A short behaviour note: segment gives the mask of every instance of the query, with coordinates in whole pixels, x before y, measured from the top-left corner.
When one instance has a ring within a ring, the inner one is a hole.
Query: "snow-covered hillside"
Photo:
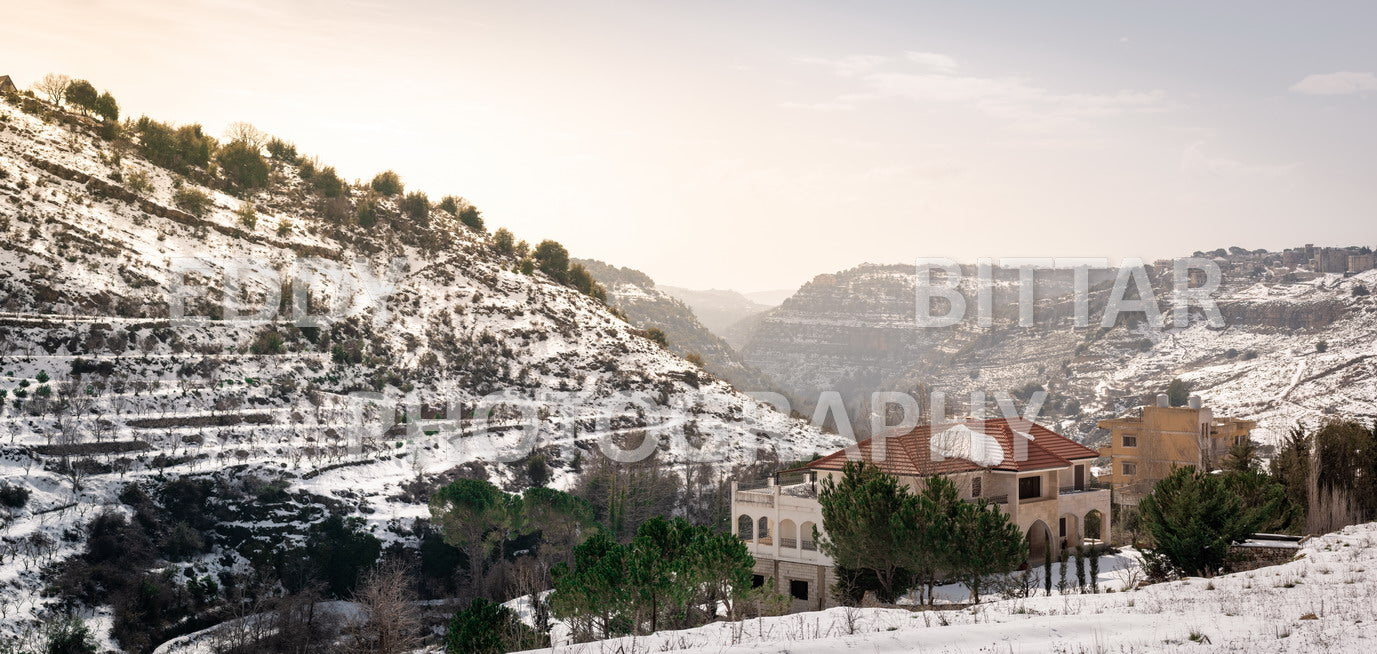
[[[1256,263],[1258,254],[1220,260],[1223,283],[1215,296],[1226,324],[1222,329],[1210,327],[1196,315],[1187,329],[1152,327],[1139,320],[1102,330],[1098,325],[1109,290],[1103,276],[1091,278],[1090,327],[1075,327],[1071,321],[1072,302],[1058,274],[1040,273],[1035,326],[1014,325],[1010,303],[1016,298],[1009,279],[997,277],[994,328],[978,327],[972,298],[966,320],[951,328],[920,328],[915,319],[914,266],[866,265],[815,279],[761,321],[742,350],[745,360],[772,377],[805,406],[823,390],[840,390],[857,415],[864,416],[864,399],[873,391],[941,390],[963,410],[970,392],[1012,392],[1037,384],[1050,392],[1042,417],[1065,433],[1093,442],[1100,434],[1095,423],[1149,401],[1175,377],[1183,378],[1219,414],[1259,420],[1258,440],[1270,443],[1299,421],[1314,425],[1327,417],[1377,418],[1377,299],[1370,293],[1377,284],[1377,269],[1349,276],[1292,271]],[[1163,310],[1170,308],[1170,281],[1158,279],[1153,284]]]
[[[34,621],[51,599],[40,597],[39,568],[77,552],[81,543],[61,537],[116,502],[117,492],[131,481],[191,474],[267,475],[297,489],[343,502],[384,539],[427,511],[423,498],[407,497],[406,484],[427,477],[481,476],[513,491],[527,484],[522,462],[537,452],[551,465],[554,487],[572,486],[578,462],[605,455],[677,466],[702,464],[719,473],[761,459],[793,460],[840,446],[836,439],[776,412],[645,338],[597,301],[538,272],[523,275],[514,258],[496,253],[488,235],[473,231],[439,208],[419,220],[403,214],[392,197],[378,202],[379,224],[364,228],[353,217],[365,191],[354,186],[346,198],[323,199],[308,187],[293,164],[275,161],[268,189],[240,199],[150,164],[129,144],[110,143],[76,121],[41,117],[0,102],[0,445],[0,477],[33,493],[25,507],[3,513],[0,589],[0,639]],[[212,200],[201,216],[176,208],[178,192],[197,188]]]
[[[720,623],[694,629],[538,650],[570,654],[680,652],[692,654],[747,652],[759,654],[824,654],[854,650],[880,654],[918,652],[968,653],[1199,652],[1364,652],[1377,642],[1377,578],[1370,572],[1377,564],[1377,524],[1363,524],[1311,540],[1292,563],[1207,579],[1193,578],[1122,592],[1059,595],[989,602],[958,610],[843,609]]]
[[[648,275],[633,269],[613,266],[596,260],[578,260],[607,291],[609,303],[625,316],[633,324],[644,329],[659,328],[666,334],[669,349],[683,356],[696,355],[708,371],[732,383],[738,388],[750,392],[775,390],[774,384],[759,371],[744,362],[736,351],[722,338],[710,331],[700,319],[698,313],[685,301],[659,288]]]

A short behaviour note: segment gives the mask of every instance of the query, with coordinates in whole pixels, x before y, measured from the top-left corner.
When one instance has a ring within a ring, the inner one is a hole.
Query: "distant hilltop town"
[[[1330,247],[1317,247],[1313,244],[1307,244],[1302,247],[1289,248],[1279,252],[1270,252],[1266,250],[1248,250],[1240,247],[1222,248],[1209,252],[1195,252],[1193,256],[1212,258],[1227,273],[1280,281],[1302,281],[1323,274],[1358,274],[1377,267],[1377,258],[1370,247],[1362,246]],[[1155,262],[1154,266],[1162,270],[1171,270],[1171,262]]]

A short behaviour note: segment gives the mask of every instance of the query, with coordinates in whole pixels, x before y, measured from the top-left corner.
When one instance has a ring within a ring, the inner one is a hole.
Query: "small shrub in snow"
[[[13,509],[19,509],[25,506],[30,496],[30,492],[27,488],[0,481],[0,506],[4,506]]]
[[[260,153],[257,147],[243,140],[235,140],[220,148],[216,154],[216,159],[227,182],[234,188],[243,190],[259,188],[267,184],[270,169],[266,160]]]
[[[152,184],[147,174],[143,171],[135,170],[125,174],[125,184],[129,190],[137,194],[142,195],[146,194],[152,190]]]
[[[370,185],[372,189],[385,196],[395,196],[402,193],[404,187],[398,174],[393,171],[389,170],[378,174],[372,180]]]
[[[255,206],[249,202],[245,202],[235,212],[240,224],[248,230],[252,230],[256,227],[257,221],[257,216]]]
[[[298,156],[295,145],[277,138],[273,138],[265,145],[269,155],[272,159],[289,163],[293,163],[298,160]]]
[[[208,195],[193,187],[185,186],[175,192],[173,199],[177,207],[195,216],[204,216],[211,205],[211,199]]]
[[[416,192],[408,193],[402,201],[401,206],[404,213],[413,220],[423,223],[428,217],[430,205],[427,195],[423,192],[417,191]]]

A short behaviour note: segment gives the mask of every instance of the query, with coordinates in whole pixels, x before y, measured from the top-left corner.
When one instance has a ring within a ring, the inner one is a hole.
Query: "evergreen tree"
[[[457,216],[461,222],[463,224],[476,232],[485,232],[485,227],[481,212],[478,208],[466,202],[459,210]]]
[[[1256,528],[1262,532],[1299,534],[1304,530],[1305,515],[1302,509],[1289,496],[1286,488],[1281,482],[1267,474],[1253,470],[1223,472],[1222,477],[1228,491],[1240,499],[1243,507],[1256,507],[1262,517]]]
[[[475,586],[483,577],[488,561],[506,537],[512,525],[511,500],[504,492],[485,480],[460,479],[438,490],[430,501],[430,512],[435,523],[440,526],[444,541],[464,553],[467,559],[471,585]]]
[[[926,591],[926,603],[932,603],[937,577],[943,570],[957,570],[961,565],[955,559],[957,544],[963,542],[957,522],[963,508],[956,485],[946,476],[934,475],[926,478],[922,490],[916,497],[908,513],[903,518],[912,525],[914,537],[905,553],[904,564]]]
[[[668,341],[667,336],[663,330],[655,327],[651,327],[645,331],[646,338],[656,343],[662,347],[668,347]]]
[[[97,642],[87,626],[81,619],[73,617],[66,617],[51,622],[47,630],[47,640],[44,650],[45,654],[95,654],[99,649]]]
[[[1290,430],[1271,462],[1270,472],[1283,486],[1291,503],[1298,507],[1303,517],[1308,514],[1309,498],[1309,479],[1311,471],[1311,438],[1300,424]]]
[[[979,603],[984,578],[991,574],[1010,571],[1027,557],[1028,550],[1022,531],[1010,521],[1008,515],[981,499],[978,503],[958,502],[954,505],[956,514],[946,547],[946,569],[971,590],[973,602]]]
[[[511,256],[515,254],[515,240],[513,234],[505,228],[499,228],[493,235],[493,246],[495,251],[499,254],[505,256]]]
[[[1090,552],[1089,567],[1090,584],[1093,593],[1099,593],[1098,585],[1099,567],[1102,551],[1098,545],[1093,545]]]
[[[1170,406],[1178,407],[1187,405],[1189,398],[1190,388],[1188,384],[1179,378],[1175,378],[1170,381],[1166,390]]]
[[[393,196],[400,195],[404,189],[402,182],[398,174],[391,170],[387,170],[376,175],[371,182],[370,186],[375,191],[385,196]]]
[[[1243,539],[1255,530],[1275,507],[1246,507],[1227,485],[1223,477],[1203,472],[1191,465],[1177,470],[1157,483],[1152,492],[1141,500],[1139,507],[1145,527],[1153,541],[1153,549],[1186,574],[1200,576],[1219,573],[1223,567],[1229,544]]]
[[[555,616],[568,622],[585,637],[607,638],[625,632],[628,626],[621,618],[628,607],[630,593],[625,583],[627,548],[616,543],[606,531],[597,530],[574,550],[573,566],[563,563],[556,565],[552,571],[555,588],[550,598],[551,610]]]
[[[99,97],[99,93],[89,81],[83,80],[75,80],[66,88],[65,97],[67,103],[80,109],[83,114],[88,115],[95,111]]]
[[[468,607],[457,612],[451,617],[445,639],[445,654],[502,654],[507,652],[548,646],[548,636],[537,632],[522,622],[516,613],[504,606],[479,598],[471,601]]]
[[[333,166],[327,166],[316,173],[312,175],[311,179],[314,187],[323,196],[327,198],[333,198],[342,196],[345,191],[345,183],[338,175]]]
[[[1068,587],[1067,575],[1068,561],[1068,551],[1062,550],[1059,560],[1057,589],[1059,594],[1066,594]]]
[[[905,566],[909,548],[918,540],[914,520],[917,511],[915,499],[896,478],[867,463],[847,462],[844,466],[842,480],[838,483],[831,478],[824,479],[819,496],[825,534],[821,534],[817,543],[820,551],[829,556],[837,566],[873,575],[876,594],[881,602],[892,603],[913,584],[912,574]]]
[[[460,199],[455,196],[449,195],[445,195],[437,205],[437,208],[454,216],[457,216],[459,209],[459,203]]]
[[[545,240],[536,246],[533,256],[536,267],[556,282],[564,283],[568,280],[569,260],[568,251],[560,244],[551,240]]]
[[[430,208],[430,204],[427,195],[423,192],[419,191],[416,191],[406,194],[402,202],[402,210],[413,220],[423,224],[427,221]]]
[[[1075,550],[1076,572],[1077,589],[1081,592],[1084,592],[1086,585],[1085,552],[1083,546],[1078,545]]]
[[[1241,472],[1254,472],[1261,469],[1261,457],[1256,443],[1250,438],[1245,438],[1244,440],[1231,446],[1223,462],[1223,470]]]
[[[244,141],[236,140],[221,147],[216,154],[216,159],[226,179],[233,187],[243,190],[259,188],[267,184],[270,169],[267,161],[262,155],[257,147]]]
[[[534,487],[526,490],[520,498],[520,507],[513,517],[512,532],[521,535],[540,535],[541,542],[550,545],[556,553],[572,552],[582,539],[596,528],[592,505],[583,499],[562,491],[541,487]]]
[[[95,114],[99,116],[106,122],[113,122],[119,119],[119,107],[117,101],[108,91],[100,95],[96,100],[92,108]]]
[[[1043,577],[1045,593],[1051,597],[1053,587],[1052,574],[1053,553],[1052,552],[1052,542],[1047,542],[1046,546],[1044,564]]]
[[[684,582],[691,562],[691,531],[688,524],[681,519],[671,521],[658,516],[642,524],[628,551],[626,580],[631,592],[631,603],[635,610],[633,624],[646,629],[645,633],[653,633],[659,629],[661,616],[665,614],[674,615],[683,611],[687,603],[686,592],[690,590]]]
[[[311,527],[308,533],[304,551],[307,565],[313,576],[325,581],[331,596],[342,599],[350,596],[361,574],[375,564],[381,552],[381,542],[364,529],[362,520],[355,517],[346,518],[336,514]],[[304,587],[303,583],[288,590],[296,591]]]

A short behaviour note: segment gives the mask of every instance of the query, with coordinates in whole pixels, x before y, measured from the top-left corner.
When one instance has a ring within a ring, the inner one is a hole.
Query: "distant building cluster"
[[[1240,247],[1222,248],[1208,252],[1196,252],[1193,256],[1211,259],[1229,279],[1248,278],[1259,280],[1302,281],[1324,274],[1353,275],[1377,268],[1377,257],[1371,248],[1365,246],[1319,247],[1308,243],[1304,247],[1289,248],[1276,253],[1265,249],[1249,250]],[[1173,269],[1173,260],[1161,260],[1153,263],[1151,273],[1157,278],[1170,279]],[[1204,271],[1190,269],[1190,286],[1195,287],[1205,283]]]
[[[1354,274],[1363,272],[1377,267],[1373,253],[1370,248],[1353,246],[1345,247],[1317,247],[1312,244],[1307,244],[1302,248],[1287,249],[1283,253],[1283,264],[1290,267],[1306,269],[1318,273],[1341,274]]]

